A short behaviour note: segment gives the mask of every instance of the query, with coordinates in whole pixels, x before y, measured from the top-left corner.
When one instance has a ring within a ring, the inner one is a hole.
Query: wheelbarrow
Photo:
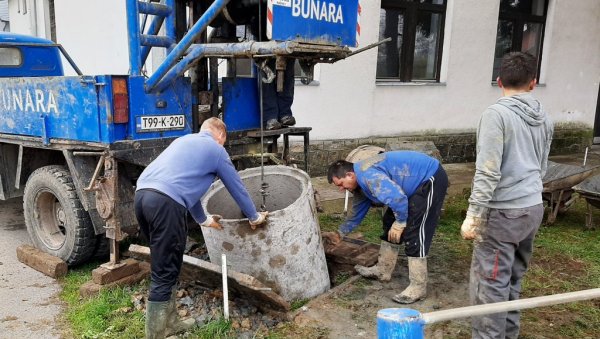
[[[550,209],[546,222],[549,225],[554,223],[559,212],[563,213],[567,211],[570,206],[574,203],[575,199],[573,186],[577,185],[593,174],[593,171],[600,166],[579,166],[564,164],[548,161],[548,165],[546,174],[543,179],[543,189],[542,194],[543,200],[547,202]]]
[[[573,189],[582,197],[586,200],[587,211],[586,218],[586,227],[589,229],[593,228],[592,213],[592,207],[600,208],[600,175],[596,175],[586,179],[580,183],[574,186]]]

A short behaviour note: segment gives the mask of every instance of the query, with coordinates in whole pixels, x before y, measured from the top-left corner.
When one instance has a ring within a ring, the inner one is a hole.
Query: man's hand
[[[333,231],[335,232],[323,232],[322,235],[323,239],[327,242],[326,243],[334,247],[340,244],[342,240],[342,236],[339,232]]]
[[[266,222],[267,216],[268,216],[268,212],[266,211],[262,212],[259,212],[258,214],[258,218],[254,220],[249,220],[249,224],[254,231],[257,227],[258,226]]]
[[[218,215],[209,215],[206,220],[202,223],[201,222],[200,226],[205,227],[209,227],[221,230],[222,226],[219,222],[222,218],[222,216]]]
[[[480,228],[484,226],[487,220],[483,218],[474,216],[467,213],[467,215],[461,226],[461,236],[466,240],[472,240],[479,236]]]
[[[397,221],[395,221],[392,225],[388,233],[388,241],[395,244],[399,244],[401,239],[401,237],[406,226],[405,222],[401,223]]]

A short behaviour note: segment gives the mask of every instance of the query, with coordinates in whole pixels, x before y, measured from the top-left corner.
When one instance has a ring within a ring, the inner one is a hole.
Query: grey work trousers
[[[543,219],[543,203],[531,207],[515,209],[490,209],[487,224],[481,231],[481,239],[474,242],[473,253],[470,276],[470,296],[472,305],[492,303],[519,299],[522,278],[527,270],[532,253],[534,238]],[[472,338],[518,338],[520,311],[511,311],[472,318]]]

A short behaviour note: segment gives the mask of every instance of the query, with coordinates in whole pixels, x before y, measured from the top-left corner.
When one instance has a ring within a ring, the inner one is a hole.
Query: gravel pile
[[[198,327],[215,320],[223,318],[223,294],[221,289],[211,289],[207,288],[199,281],[180,281],[176,299],[179,316],[183,319],[190,318],[194,318]],[[267,314],[263,312],[246,300],[232,295],[229,293],[229,313],[232,328],[235,330],[237,338],[253,338],[257,333],[265,331],[278,325],[282,321],[275,315]],[[132,295],[132,301],[136,309],[140,311],[145,311],[145,306],[148,294],[147,288]],[[205,260],[209,261],[205,246],[194,243],[191,247],[188,243],[187,254]]]

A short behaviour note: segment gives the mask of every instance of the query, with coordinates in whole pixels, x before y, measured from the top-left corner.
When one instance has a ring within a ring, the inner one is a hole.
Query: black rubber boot
[[[269,119],[265,124],[265,130],[270,130],[281,129],[282,127],[281,123],[275,119]]]
[[[295,118],[291,115],[287,115],[280,118],[279,121],[282,125],[286,127],[289,126],[293,126],[297,123],[296,122]]]

